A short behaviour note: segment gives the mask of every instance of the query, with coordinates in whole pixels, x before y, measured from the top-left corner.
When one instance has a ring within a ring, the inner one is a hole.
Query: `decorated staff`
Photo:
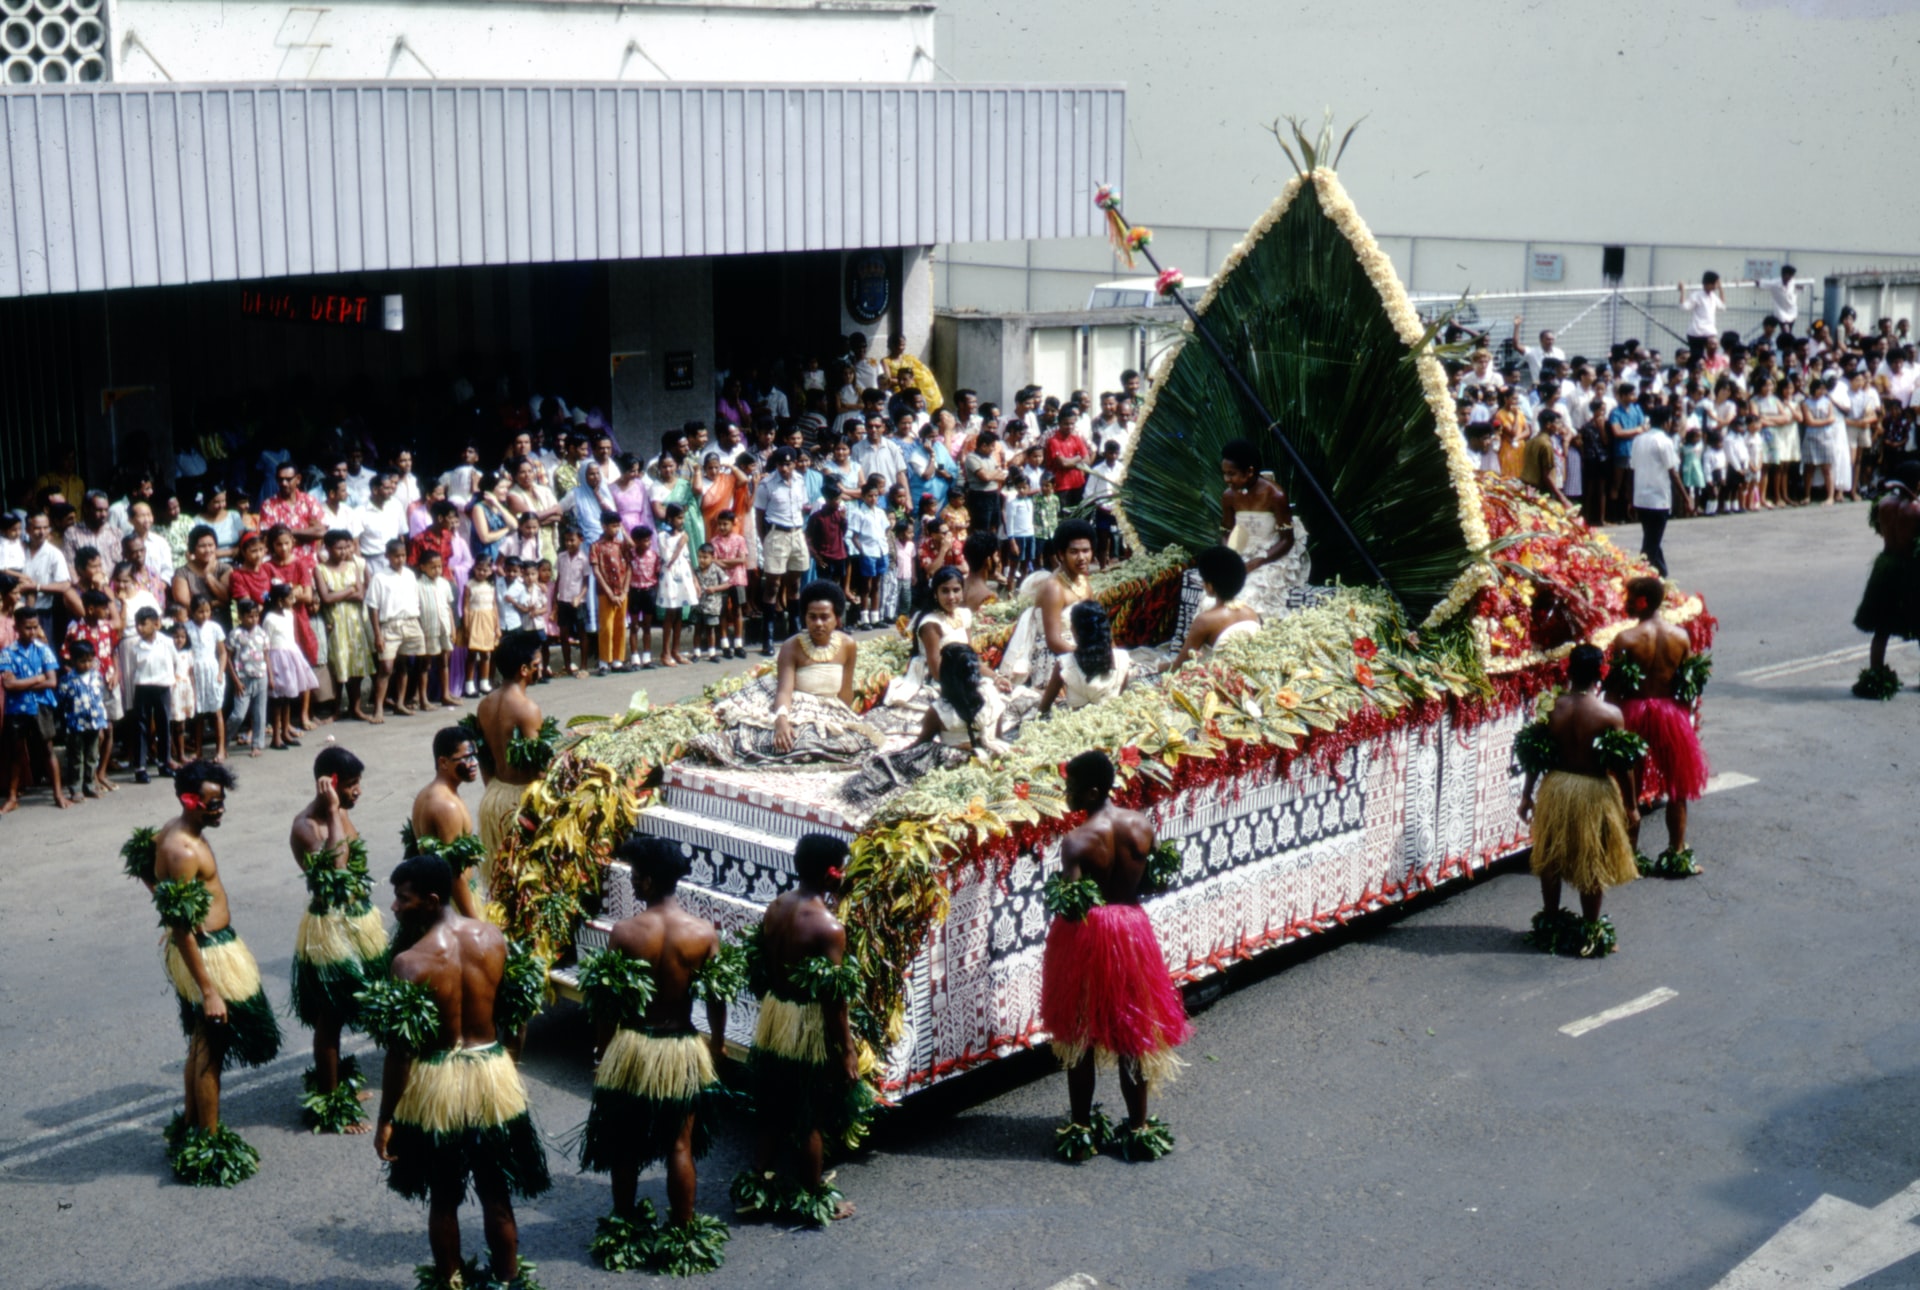
[[[420,1287],[440,1290],[487,1285],[502,1290],[537,1290],[532,1264],[520,1261],[511,1199],[541,1196],[551,1185],[543,1148],[528,1110],[525,1087],[499,1036],[516,1032],[539,1009],[545,972],[489,923],[461,916],[452,906],[453,870],[439,855],[417,855],[404,860],[392,873],[393,906],[400,928],[390,977],[371,986],[360,996],[362,1028],[386,1049],[379,1119],[373,1146],[388,1168],[388,1188],[405,1198],[428,1201],[432,1266],[418,1269]],[[491,1259],[489,1282],[474,1260],[462,1261],[458,1211],[470,1185],[481,1204]]]
[[[1650,576],[1631,579],[1626,586],[1627,611],[1638,621],[1615,637],[1605,689],[1618,700],[1626,728],[1643,739],[1648,747],[1638,777],[1638,803],[1665,801],[1668,847],[1653,861],[1639,852],[1639,825],[1632,830],[1637,862],[1642,873],[1681,878],[1701,872],[1686,838],[1688,803],[1704,795],[1710,766],[1695,729],[1693,714],[1712,668],[1709,655],[1692,653],[1687,633],[1657,616],[1666,592],[1662,579]]]
[[[1172,982],[1150,919],[1139,903],[1142,895],[1164,887],[1179,870],[1177,852],[1156,846],[1153,825],[1142,813],[1111,806],[1115,767],[1104,753],[1092,750],[1075,757],[1066,767],[1067,806],[1088,813],[1085,821],[1061,841],[1061,872],[1048,880],[1043,898],[1053,918],[1044,951],[1040,1011],[1054,1050],[1067,1069],[1071,1119],[1055,1136],[1054,1151],[1060,1158],[1076,1165],[1112,1144],[1128,1160],[1155,1160],[1173,1148],[1173,1137],[1163,1121],[1147,1113],[1149,1091],[1174,1079],[1183,1064],[1173,1050],[1191,1035],[1181,995]],[[1116,1066],[1128,1117],[1116,1128],[1093,1101],[1097,1065]]]
[[[227,793],[237,785],[226,766],[198,759],[177,770],[174,781],[181,814],[157,830],[138,830],[122,849],[126,872],[148,887],[167,933],[164,955],[166,971],[178,997],[181,1027],[188,1040],[184,1113],[175,1115],[166,1132],[169,1162],[178,1179],[191,1185],[230,1187],[255,1174],[258,1152],[219,1120],[222,1071],[231,1064],[261,1065],[276,1057],[281,1037],[255,961],[231,925],[228,899],[206,831],[221,826]]]
[[[832,911],[841,889],[849,847],[836,836],[812,833],[797,840],[794,864],[799,887],[776,898],[746,941],[748,988],[759,997],[759,1016],[747,1063],[758,1137],[754,1167],[735,1176],[731,1198],[741,1214],[819,1225],[851,1216],[854,1209],[822,1171],[830,1147],[853,1146],[864,1133],[871,1108],[871,1091],[862,1077],[861,1054],[851,1031],[849,1005],[862,986],[857,967],[847,960],[847,933]],[[783,1175],[775,1166],[789,1152],[793,1158],[792,1173]]]
[[[1895,469],[1895,476],[1868,515],[1884,546],[1874,560],[1863,596],[1853,621],[1856,628],[1871,635],[1869,662],[1856,679],[1852,692],[1860,698],[1891,699],[1902,687],[1896,671],[1886,663],[1886,649],[1891,636],[1910,641],[1920,636],[1920,497],[1920,462],[1908,460]]]
[[[720,1219],[695,1213],[696,1160],[708,1152],[713,1111],[727,1094],[715,1070],[723,1056],[727,1006],[745,987],[745,967],[738,949],[722,945],[713,924],[680,908],[675,889],[690,867],[678,841],[632,834],[617,853],[630,866],[634,895],[646,908],[613,926],[607,948],[580,968],[579,981],[595,1023],[599,1062],[579,1155],[582,1169],[612,1174],[613,1213],[599,1222],[590,1250],[610,1272],[640,1268],[679,1276],[719,1268],[730,1232]],[[669,1222],[659,1227],[651,1202],[635,1202],[640,1171],[655,1160],[666,1162]],[[705,1000],[709,1036],[703,1039],[691,1025],[694,998]]]
[[[435,771],[434,779],[415,796],[408,822],[401,829],[403,852],[429,851],[446,859],[454,872],[454,905],[464,917],[482,917],[472,880],[472,871],[486,855],[474,828],[472,816],[460,794],[461,787],[479,778],[478,748],[471,730],[464,726],[448,726],[436,733],[432,746]]]
[[[315,796],[294,818],[289,844],[305,879],[310,899],[297,931],[293,959],[291,1000],[296,1017],[313,1031],[313,1065],[306,1074],[302,1110],[303,1122],[315,1132],[359,1134],[369,1129],[361,1105],[365,1079],[354,1057],[340,1057],[341,1031],[356,1024],[359,992],[384,975],[388,948],[385,927],[370,902],[371,882],[365,845],[349,815],[360,796],[364,764],[344,747],[328,746],[314,758]]]
[[[1627,730],[1621,712],[1596,693],[1605,673],[1604,655],[1596,645],[1582,644],[1571,653],[1568,673],[1569,691],[1558,697],[1550,714],[1519,732],[1514,749],[1526,776],[1519,808],[1520,817],[1532,823],[1531,869],[1541,882],[1543,909],[1534,917],[1528,942],[1543,950],[1581,957],[1598,957],[1615,952],[1616,938],[1612,922],[1601,914],[1604,890],[1638,877],[1631,837],[1640,817],[1634,798],[1633,773],[1647,745]],[[1560,907],[1563,882],[1578,891],[1582,911],[1578,918]]]

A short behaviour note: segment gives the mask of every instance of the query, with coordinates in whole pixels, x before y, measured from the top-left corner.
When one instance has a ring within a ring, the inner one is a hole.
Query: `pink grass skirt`
[[[1137,1059],[1181,1044],[1192,1034],[1181,995],[1171,980],[1148,914],[1137,905],[1105,905],[1092,908],[1083,922],[1053,919],[1044,950],[1041,1017],[1058,1051],[1077,1053],[1092,1050],[1100,1054]]]
[[[1644,800],[1698,800],[1703,794],[1710,771],[1708,760],[1701,745],[1689,711],[1669,698],[1626,699],[1621,706],[1627,729],[1645,739],[1650,747],[1641,771],[1641,795]]]

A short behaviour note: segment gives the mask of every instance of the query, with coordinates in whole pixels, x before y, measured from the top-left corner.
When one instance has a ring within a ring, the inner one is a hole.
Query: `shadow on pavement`
[[[1522,939],[1527,927],[1483,924],[1456,925],[1401,922],[1363,939],[1384,949],[1425,957],[1472,955],[1516,955],[1540,957],[1540,952],[1524,943]]]
[[[44,1126],[60,1125],[98,1113],[111,1111],[118,1107],[161,1093],[180,1091],[176,1081],[168,1084],[126,1084],[91,1093],[71,1101],[26,1112],[22,1119]]]

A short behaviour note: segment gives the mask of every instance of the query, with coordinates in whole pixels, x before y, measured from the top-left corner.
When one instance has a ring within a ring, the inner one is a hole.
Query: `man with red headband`
[[[1693,654],[1686,632],[1658,617],[1665,593],[1663,580],[1650,576],[1631,579],[1626,587],[1627,611],[1638,621],[1615,637],[1605,691],[1618,702],[1628,730],[1646,740],[1647,750],[1638,777],[1638,799],[1641,805],[1665,801],[1669,846],[1652,862],[1639,853],[1639,827],[1633,828],[1637,859],[1641,872],[1679,878],[1700,872],[1686,838],[1688,803],[1703,795],[1711,769],[1695,728],[1694,712],[1708,668],[1707,656]]]

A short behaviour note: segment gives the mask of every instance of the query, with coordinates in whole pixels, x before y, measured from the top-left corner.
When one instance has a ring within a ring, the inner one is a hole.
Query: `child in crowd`
[[[685,509],[677,503],[669,503],[665,509],[664,528],[658,535],[660,571],[655,603],[662,616],[662,666],[677,666],[692,662],[679,650],[684,614],[700,599],[700,589],[686,534],[683,530]]]
[[[585,676],[587,628],[590,620],[586,605],[592,581],[591,563],[583,545],[583,535],[576,525],[569,523],[562,528],[560,553],[556,562],[551,594],[553,634],[559,639],[563,674],[574,677]],[[574,650],[577,646],[580,652],[580,666],[574,663]]]
[[[316,687],[317,679],[299,647],[291,601],[292,587],[284,582],[274,582],[268,590],[263,621],[267,637],[269,712],[273,751],[301,747],[292,732],[292,714],[302,695]],[[377,703],[374,720],[381,720]],[[384,692],[384,676],[380,687]]]
[[[715,561],[728,575],[728,589],[722,605],[718,657],[745,659],[743,613],[747,601],[748,579],[748,544],[745,535],[735,531],[736,521],[735,513],[730,510],[716,514],[711,544]]]
[[[1689,425],[1680,448],[1682,486],[1693,502],[1695,511],[1700,512],[1705,499],[1707,480],[1704,463],[1705,439],[1697,426]]]
[[[267,735],[269,695],[268,635],[262,623],[261,607],[256,601],[243,598],[234,605],[238,624],[227,640],[228,674],[234,690],[233,722],[237,730],[244,725],[249,732],[239,738],[248,745],[250,758],[262,756]]]
[[[422,596],[418,576],[406,565],[407,543],[397,537],[386,544],[386,565],[374,573],[367,594],[367,606],[377,668],[372,723],[384,722],[389,688],[393,688],[393,713],[408,717],[415,711],[409,700],[425,644],[422,629]],[[420,706],[425,708],[425,677],[421,678]],[[271,605],[268,624],[272,627]]]
[[[1105,568],[1119,557],[1119,538],[1113,504],[1124,479],[1125,469],[1120,459],[1121,443],[1117,438],[1109,438],[1104,442],[1101,455],[1087,471],[1089,478],[1083,497],[1094,504],[1095,542],[1095,560],[1098,567]]]
[[[224,715],[225,684],[229,666],[226,630],[213,618],[211,600],[202,594],[192,597],[186,629],[188,637],[194,702],[190,723],[194,758],[204,756],[206,731],[211,727],[216,743],[215,761],[223,762],[226,757],[226,733]]]
[[[7,798],[0,805],[0,815],[17,808],[20,788],[32,785],[31,765],[37,760],[46,766],[56,806],[67,806],[62,790],[59,761],[53,750],[53,739],[58,727],[58,660],[44,639],[42,622],[33,608],[21,606],[14,609],[12,624],[15,639],[0,652],[0,689],[4,690],[4,727],[0,729],[8,759]],[[138,778],[145,783],[144,769]]]
[[[95,653],[95,672],[99,681],[108,721],[103,733],[93,783],[96,792],[114,791],[107,777],[114,751],[114,726],[125,714],[125,696],[121,690],[117,660],[122,630],[117,630],[113,618],[114,598],[96,589],[90,588],[81,593],[82,617],[67,624],[65,645],[70,660],[70,647],[84,639]],[[147,600],[158,613],[158,605],[149,595]]]
[[[1723,437],[1720,431],[1716,429],[1707,432],[1703,463],[1706,480],[1706,495],[1709,504],[1704,514],[1716,514],[1720,510],[1720,499],[1726,490],[1728,466]]]
[[[846,541],[854,599],[849,605],[854,619],[848,625],[868,629],[881,626],[886,619],[880,607],[886,572],[892,560],[886,512],[881,504],[882,477],[874,474],[865,481],[858,495],[846,508]]]
[[[525,598],[519,560],[512,555],[504,555],[497,562],[499,576],[496,582],[499,592],[498,601],[501,631],[505,635],[521,629],[525,626],[522,611]]]
[[[1002,563],[1015,581],[1030,568],[1032,559],[1035,500],[1040,493],[1040,481],[1046,472],[1034,462],[1041,449],[1034,447],[1016,459],[1002,488],[1002,509],[1000,538],[1002,542]]]
[[[542,632],[544,642],[540,657],[540,681],[544,683],[552,679],[551,650],[553,643],[562,636],[556,615],[555,566],[552,560],[543,558],[536,564],[523,563],[522,575],[530,575],[534,606],[533,620],[528,624]]]
[[[462,634],[467,652],[465,694],[468,698],[491,692],[491,655],[499,642],[501,618],[492,557],[482,555],[476,558],[467,585]]]
[[[814,566],[814,577],[832,582],[846,591],[848,572],[846,536],[846,518],[841,505],[841,490],[837,480],[827,479],[822,488],[820,505],[806,522],[805,535]]]
[[[909,613],[912,605],[900,603],[903,598],[912,599],[916,587],[915,560],[917,550],[911,522],[902,518],[894,523],[891,536],[893,555],[891,574],[893,601],[887,603],[887,613],[897,616]]]
[[[657,615],[656,594],[660,573],[659,555],[654,546],[654,531],[648,527],[636,525],[629,531],[633,543],[630,559],[632,577],[629,590],[628,604],[631,621],[630,638],[633,652],[631,662],[645,670],[655,666],[651,650],[651,624]]]
[[[69,754],[67,789],[69,801],[78,803],[83,797],[96,798],[100,795],[96,782],[101,772],[102,740],[110,725],[96,651],[87,639],[70,639],[67,645],[67,669],[59,676],[58,701]]]
[[[725,605],[730,598],[731,577],[727,570],[718,564],[712,543],[705,543],[699,548],[697,578],[701,592],[695,618],[694,660],[713,661],[723,656],[716,642],[723,621]]]
[[[590,562],[596,598],[597,628],[596,648],[597,660],[596,675],[606,675],[610,669],[624,672],[628,666],[628,592],[632,577],[632,568],[616,512],[602,512],[602,533],[591,549]]]
[[[189,727],[195,726],[196,698],[193,683],[191,638],[184,620],[176,620],[166,629],[175,649],[175,679],[169,695],[169,715],[171,722],[171,765],[174,769],[200,754],[197,750],[189,754]]]
[[[170,638],[160,631],[160,613],[150,608],[142,608],[137,615],[134,633],[123,640],[119,664],[124,684],[132,686],[131,715],[135,737],[132,762],[136,784],[149,784],[149,771],[163,768],[169,746],[169,702],[176,671],[175,649]]]
[[[1060,512],[1060,501],[1055,489],[1051,473],[1042,470],[1041,492],[1034,498],[1033,521],[1033,536],[1037,546],[1050,541],[1059,522]]]
[[[419,685],[419,704],[424,709],[432,703],[432,681],[438,677],[442,707],[453,708],[460,706],[451,685],[451,655],[456,639],[453,584],[444,574],[444,562],[439,551],[428,548],[422,552],[417,571],[421,607],[422,667]]]

